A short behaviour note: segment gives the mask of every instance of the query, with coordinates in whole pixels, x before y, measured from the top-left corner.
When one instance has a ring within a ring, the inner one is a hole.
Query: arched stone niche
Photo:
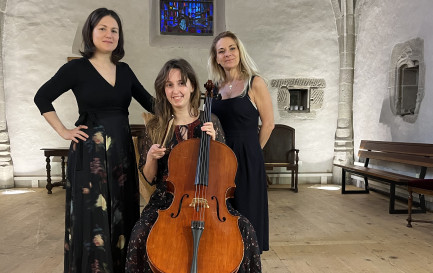
[[[393,49],[391,56],[389,71],[389,82],[388,87],[390,99],[390,105],[392,114],[401,116],[403,120],[410,123],[414,123],[416,121],[424,94],[425,80],[424,46],[424,41],[420,38],[416,38],[402,43],[396,44]],[[402,114],[400,110],[402,102],[402,75],[401,71],[405,68],[411,68],[416,66],[418,70],[417,89],[415,105],[413,112],[406,114]]]

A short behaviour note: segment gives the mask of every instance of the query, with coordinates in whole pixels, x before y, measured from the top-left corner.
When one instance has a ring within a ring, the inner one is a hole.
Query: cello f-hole
[[[216,196],[212,196],[211,199],[216,201],[216,205],[217,217],[220,222],[224,222],[226,221],[226,217],[223,217],[221,220],[220,215],[219,201],[218,198]]]
[[[177,218],[180,213],[182,205],[183,200],[186,196],[188,199],[189,195],[188,194],[184,194],[181,199],[179,203],[178,210],[176,215],[173,214],[175,213],[171,213],[171,218]]]

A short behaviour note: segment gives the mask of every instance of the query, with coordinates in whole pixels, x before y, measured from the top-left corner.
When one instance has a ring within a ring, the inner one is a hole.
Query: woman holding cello
[[[167,186],[166,180],[169,175],[169,154],[177,144],[189,139],[201,138],[202,131],[218,142],[224,142],[224,133],[216,116],[212,115],[210,123],[204,120],[203,113],[199,111],[200,99],[200,90],[196,74],[189,63],[182,59],[173,59],[164,64],[155,81],[156,98],[155,105],[155,116],[147,123],[144,137],[140,138],[138,145],[140,154],[139,169],[147,182],[152,185],[156,185],[156,189],[143,211],[132,232],[128,248],[126,266],[126,272],[152,272],[148,259],[148,248],[147,244],[149,235],[159,215],[158,210],[167,210],[172,204],[174,195]],[[236,211],[224,200],[231,215],[237,215],[237,223],[243,244],[243,251],[238,272],[261,272],[260,254],[255,232],[250,222]],[[165,146],[161,145],[167,130],[167,123],[173,116],[173,133],[169,135],[169,140]],[[176,272],[191,272],[187,269],[180,269]],[[162,245],[163,252],[165,246],[168,252],[170,247]],[[173,238],[163,238],[168,242]],[[182,254],[186,258],[190,254]],[[184,157],[182,161],[189,159]],[[172,263],[171,259],[166,263]]]

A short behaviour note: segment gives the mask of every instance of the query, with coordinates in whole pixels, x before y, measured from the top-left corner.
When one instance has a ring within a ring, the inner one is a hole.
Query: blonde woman
[[[242,43],[234,33],[227,31],[221,33],[214,38],[210,51],[208,66],[210,77],[217,84],[222,100],[214,100],[212,106],[212,112],[218,116],[226,136],[226,143],[236,154],[238,161],[238,169],[235,181],[236,185],[235,196],[232,202],[234,208],[249,219],[256,232],[260,249],[260,252],[269,250],[269,232],[267,186],[263,156],[261,150],[265,145],[274,127],[273,109],[270,95],[265,82],[259,74],[254,62],[248,54]],[[258,133],[258,126],[259,118],[262,124]]]

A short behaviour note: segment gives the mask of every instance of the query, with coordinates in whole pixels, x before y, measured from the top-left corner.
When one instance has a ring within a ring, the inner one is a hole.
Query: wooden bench
[[[418,179],[410,181],[409,180],[408,187],[409,196],[408,201],[408,210],[407,227],[412,227],[412,222],[433,223],[433,221],[413,219],[412,217],[413,193],[418,193],[421,201],[421,204],[424,205],[424,195],[428,195],[433,196],[433,179]],[[425,206],[421,208],[425,210],[426,210]]]
[[[362,140],[360,146],[358,154],[359,158],[364,160],[364,166],[354,165],[343,165],[334,163],[335,166],[342,168],[342,194],[357,193],[369,193],[368,179],[389,184],[390,186],[389,197],[390,195],[389,213],[407,213],[407,210],[395,210],[395,191],[396,185],[401,186],[407,186],[409,181],[416,179],[424,179],[426,174],[427,168],[433,167],[433,144],[394,142],[378,141]],[[380,166],[381,162],[389,162],[415,166],[419,169],[419,174],[410,176],[369,166],[370,160],[375,160],[374,164]],[[365,188],[362,190],[346,190],[345,186],[346,176],[346,172],[363,177],[365,182]],[[425,203],[420,206],[425,208]]]

